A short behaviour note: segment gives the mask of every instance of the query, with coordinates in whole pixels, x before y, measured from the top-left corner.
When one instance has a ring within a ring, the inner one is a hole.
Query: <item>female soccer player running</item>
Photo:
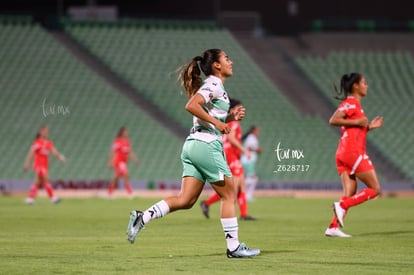
[[[364,76],[358,73],[350,73],[342,76],[339,94],[342,94],[342,101],[337,109],[329,121],[330,125],[341,127],[341,135],[338,147],[336,153],[336,162],[338,173],[341,178],[344,194],[340,201],[334,203],[333,207],[335,215],[325,233],[326,236],[339,237],[352,237],[342,232],[339,228],[344,226],[344,219],[348,209],[376,197],[381,193],[381,189],[379,181],[373,165],[366,152],[366,133],[382,126],[384,118],[377,116],[369,123],[360,103],[361,99],[367,95],[368,85]],[[367,188],[357,192],[357,179],[363,181]]]
[[[131,198],[133,195],[133,190],[129,182],[128,171],[128,163],[129,157],[137,166],[139,162],[137,158],[132,149],[131,143],[128,137],[128,131],[125,127],[121,127],[118,132],[116,139],[113,141],[112,146],[110,152],[108,163],[108,167],[113,168],[114,170],[114,175],[111,181],[108,190],[108,194],[111,198],[116,185],[120,178],[122,178],[124,186],[128,194]]]
[[[241,162],[243,166],[245,174],[246,191],[246,195],[247,201],[254,201],[254,193],[258,181],[258,177],[256,171],[256,164],[258,156],[262,152],[262,148],[259,142],[260,130],[258,126],[252,125],[248,132],[243,135],[242,138],[243,146],[249,150],[250,154],[250,158],[247,158],[245,154],[241,156]]]
[[[181,190],[179,194],[165,199],[158,202],[143,212],[135,210],[131,211],[129,223],[127,229],[128,241],[133,243],[139,231],[151,220],[163,217],[169,213],[178,210],[191,208],[197,200],[204,187],[206,181],[210,182],[212,187],[221,197],[221,222],[227,244],[227,258],[235,258],[252,257],[260,254],[260,250],[247,248],[244,243],[240,243],[238,239],[238,223],[235,208],[235,194],[232,176],[223,154],[222,134],[229,134],[230,129],[226,122],[244,119],[245,109],[241,106],[228,115],[229,97],[223,86],[226,79],[232,76],[232,62],[223,50],[215,49],[208,49],[200,56],[194,57],[187,65],[183,65],[180,72],[180,79],[189,100],[184,108],[193,115],[193,127],[183,146],[181,157],[183,168]],[[203,81],[201,77],[201,70],[208,77]]]
[[[58,197],[54,196],[54,191],[52,187],[49,182],[48,173],[48,156],[50,152],[63,163],[67,162],[66,161],[64,156],[56,150],[51,140],[48,139],[48,128],[44,126],[40,128],[38,133],[30,148],[25,161],[24,168],[25,172],[29,169],[33,156],[34,158],[33,165],[33,169],[36,175],[36,178],[30,189],[28,197],[26,199],[26,204],[33,204],[39,188],[43,186],[45,189],[52,203],[57,203],[61,200]]]

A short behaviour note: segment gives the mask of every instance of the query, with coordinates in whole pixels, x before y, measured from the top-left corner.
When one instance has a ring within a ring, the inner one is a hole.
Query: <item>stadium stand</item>
[[[0,81],[2,89],[0,95],[2,128],[2,141],[0,151],[4,160],[1,165],[2,179],[33,179],[33,173],[23,173],[23,163],[28,150],[38,128],[42,125],[48,125],[50,129],[50,136],[58,149],[67,157],[67,164],[63,166],[55,160],[51,160],[50,178],[54,179],[73,180],[86,180],[109,179],[112,172],[106,168],[109,150],[112,140],[121,126],[126,126],[129,130],[134,149],[141,161],[139,167],[131,169],[130,176],[134,179],[173,179],[181,177],[179,157],[182,141],[129,101],[70,54],[41,27],[26,20],[24,21],[0,21],[0,38],[2,42],[0,46]]]
[[[192,125],[187,113],[181,111],[186,101],[185,97],[177,95],[175,69],[188,61],[191,57],[199,54],[207,48],[223,48],[234,62],[234,76],[225,83],[230,95],[239,98],[248,109],[248,114],[242,125],[246,131],[251,124],[258,124],[262,129],[261,141],[265,150],[259,161],[259,172],[262,180],[279,181],[328,181],[338,179],[333,168],[334,163],[333,154],[336,148],[337,135],[318,117],[303,117],[272,83],[228,31],[216,28],[201,28],[197,26],[173,29],[157,25],[151,26],[139,24],[120,25],[116,24],[91,24],[64,21],[65,31],[88,49],[90,53],[96,56],[113,71],[132,84],[136,91],[144,95],[172,118],[182,123],[183,126],[188,128]],[[305,158],[278,160],[275,150],[279,142],[283,148],[291,153],[295,150],[302,150]],[[309,171],[304,172],[298,171],[294,172],[274,173],[279,164],[310,164]]]
[[[83,180],[109,178],[112,173],[105,168],[109,146],[118,128],[124,125],[128,127],[141,163],[137,169],[131,169],[131,178],[149,180],[179,180],[181,171],[179,156],[183,140],[164,127],[147,112],[129,100],[55,40],[49,33],[29,19],[0,21],[2,43],[0,50],[3,62],[0,67],[3,90],[1,94],[4,140],[0,150],[10,161],[3,164],[3,178],[14,179],[31,179],[31,174],[23,174],[21,167],[29,145],[38,127],[44,124],[50,125],[52,139],[60,150],[67,155],[68,163],[65,168],[56,161],[52,161],[51,177],[57,179]],[[322,184],[338,180],[335,169],[334,154],[337,145],[338,133],[327,125],[325,118],[313,113],[306,113],[288,99],[286,93],[274,84],[230,32],[211,23],[199,22],[177,22],[150,20],[143,21],[125,20],[117,23],[79,22],[63,20],[64,31],[74,39],[115,74],[131,85],[139,96],[143,97],[163,111],[169,119],[187,129],[191,128],[191,120],[184,108],[187,99],[180,92],[176,80],[176,69],[207,48],[223,48],[234,62],[234,76],[224,84],[230,95],[241,100],[249,111],[241,126],[246,130],[253,124],[259,125],[262,131],[260,139],[264,150],[258,162],[259,175],[262,181],[273,182],[317,182]],[[378,96],[371,96],[365,107],[370,116],[378,105],[387,106],[382,115],[410,125],[408,107],[404,104],[412,98],[411,92],[413,64],[410,54],[405,52],[359,53],[339,51],[326,56],[297,57],[296,63],[317,86],[327,98],[332,96],[332,83],[324,81],[338,78],[344,70],[362,70],[368,77],[371,94],[379,92]],[[384,134],[369,135],[370,141],[412,178],[409,170],[412,163],[407,158],[393,159],[412,149],[406,147],[390,145],[390,140],[403,140],[410,132],[410,127],[403,128],[386,126]],[[384,95],[393,96],[393,106],[384,101]],[[71,111],[66,114],[58,113],[58,108],[66,108]],[[274,172],[279,169],[291,169],[295,164],[295,171]],[[390,112],[396,105],[403,113]],[[366,70],[372,62],[375,72]],[[391,89],[396,92],[391,95],[386,93]],[[357,61],[360,67],[350,66]],[[389,131],[396,134],[390,139]],[[283,153],[285,158],[279,159]]]

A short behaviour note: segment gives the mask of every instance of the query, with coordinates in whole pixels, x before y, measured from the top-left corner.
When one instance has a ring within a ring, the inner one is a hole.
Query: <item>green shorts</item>
[[[203,182],[207,181],[213,183],[224,180],[224,176],[231,177],[232,176],[224,155],[222,142],[218,139],[209,143],[194,139],[187,139],[184,144],[181,155],[181,159],[183,164],[183,177],[190,176],[197,178]]]
[[[255,166],[255,162],[249,162],[245,163],[242,163],[244,171],[245,176],[254,176],[256,175]]]

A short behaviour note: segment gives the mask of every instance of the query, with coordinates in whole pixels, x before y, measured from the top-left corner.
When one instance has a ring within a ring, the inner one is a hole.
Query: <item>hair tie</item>
[[[197,56],[193,58],[195,61],[202,61],[203,58],[201,56]]]

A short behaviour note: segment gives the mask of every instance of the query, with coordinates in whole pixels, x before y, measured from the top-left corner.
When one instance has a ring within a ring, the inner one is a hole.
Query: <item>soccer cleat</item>
[[[132,244],[134,243],[136,237],[140,230],[144,228],[143,216],[143,212],[134,210],[130,212],[130,218],[126,233],[128,237],[128,241]]]
[[[247,248],[245,244],[244,243],[240,243],[238,247],[233,251],[229,251],[231,250],[227,249],[227,257],[230,258],[247,258],[259,255],[260,254],[260,250],[258,249],[253,249]]]
[[[248,216],[242,216],[241,215],[240,220],[255,220],[257,219],[251,216],[247,215]]]
[[[61,199],[57,197],[55,197],[51,199],[51,201],[53,204],[57,204],[57,203],[61,202]]]
[[[325,236],[330,237],[343,237],[347,238],[348,237],[352,237],[352,236],[343,232],[338,228],[327,228],[325,232]]]
[[[202,201],[201,200],[200,205],[202,212],[206,218],[209,218],[209,208],[206,203],[205,201]]]
[[[333,205],[333,209],[336,216],[337,220],[341,227],[344,227],[344,222],[343,220],[346,213],[346,210],[341,207],[339,202],[335,202]]]
[[[36,201],[32,198],[26,198],[25,201],[25,203],[29,205],[33,205],[35,202]]]

